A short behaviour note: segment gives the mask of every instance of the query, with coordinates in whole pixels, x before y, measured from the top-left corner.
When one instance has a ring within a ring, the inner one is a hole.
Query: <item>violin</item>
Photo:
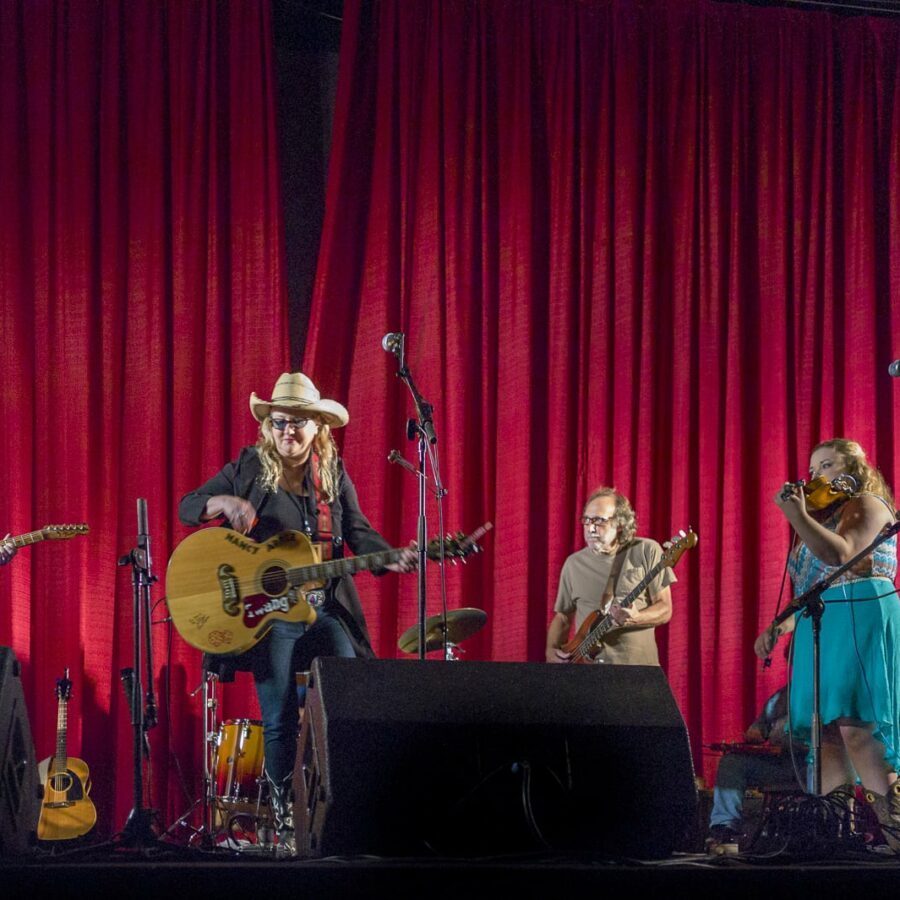
[[[843,474],[829,480],[826,476],[819,476],[808,482],[800,481],[786,485],[781,495],[782,500],[787,500],[791,496],[802,490],[806,499],[807,508],[811,510],[821,510],[840,500],[848,499],[858,492],[859,488],[858,482],[852,475]]]

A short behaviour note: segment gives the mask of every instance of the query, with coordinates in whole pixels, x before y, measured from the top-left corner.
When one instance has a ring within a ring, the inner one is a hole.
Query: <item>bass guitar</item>
[[[166,583],[168,608],[175,628],[187,643],[207,653],[235,656],[253,647],[278,620],[312,623],[316,617],[315,607],[324,598],[322,589],[330,579],[366,570],[380,569],[398,560],[405,548],[322,562],[317,549],[305,534],[290,529],[259,543],[227,528],[211,527],[194,533],[177,546],[168,564]],[[426,552],[430,560],[443,556],[454,562],[480,550],[477,541],[493,526],[488,522],[471,534],[430,541]]]
[[[568,661],[574,663],[591,663],[600,651],[604,637],[619,626],[609,613],[605,614],[598,610],[588,615],[572,640],[560,648],[561,653],[568,655]],[[640,582],[625,598],[618,602],[619,607],[628,608],[634,604],[663,569],[674,567],[685,551],[694,547],[698,541],[698,535],[690,529],[686,532],[682,530],[663,546],[663,557],[644,577]]]
[[[69,670],[66,669],[64,677],[57,680],[56,692],[58,703],[56,755],[39,763],[38,770],[44,791],[37,831],[38,839],[47,841],[72,839],[84,835],[92,829],[96,822],[97,815],[95,806],[89,796],[91,785],[88,767],[84,761],[67,755],[67,709],[73,683],[69,679]]]

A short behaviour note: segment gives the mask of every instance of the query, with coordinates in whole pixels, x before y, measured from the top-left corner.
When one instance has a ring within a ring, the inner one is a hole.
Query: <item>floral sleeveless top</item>
[[[882,577],[894,582],[897,570],[897,536],[895,535],[877,547],[873,553],[861,560],[851,569],[836,580],[835,585],[843,584],[865,578]],[[794,589],[794,596],[802,595],[821,579],[834,571],[839,566],[829,566],[817,558],[803,542],[798,542],[791,553],[788,566],[788,570]],[[836,531],[847,503],[842,503],[824,520],[820,522],[827,530]]]

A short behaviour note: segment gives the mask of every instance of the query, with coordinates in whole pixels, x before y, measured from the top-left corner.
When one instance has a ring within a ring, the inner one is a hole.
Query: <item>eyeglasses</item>
[[[594,526],[599,527],[614,520],[614,516],[607,517],[597,516],[592,517],[586,516],[582,516],[580,520],[582,525],[586,527]]]
[[[279,432],[283,432],[289,426],[297,430],[302,430],[308,423],[310,419],[282,418],[273,418],[270,419],[272,427]]]

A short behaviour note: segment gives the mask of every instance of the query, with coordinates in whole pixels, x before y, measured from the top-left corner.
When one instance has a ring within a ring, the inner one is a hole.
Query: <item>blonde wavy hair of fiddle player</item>
[[[893,513],[896,514],[895,502],[892,493],[880,471],[870,464],[861,445],[855,441],[843,438],[835,438],[820,443],[813,449],[813,453],[821,449],[829,449],[837,453],[843,458],[847,474],[851,476],[856,480],[858,487],[858,493],[872,494],[881,497],[888,505]]]

